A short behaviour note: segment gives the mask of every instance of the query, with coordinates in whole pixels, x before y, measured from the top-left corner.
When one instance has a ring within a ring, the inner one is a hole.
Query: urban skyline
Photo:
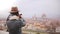
[[[9,1],[4,1],[2,0],[0,3],[2,3],[2,4],[0,4],[1,6],[0,6],[1,8],[0,8],[0,15],[1,17],[7,17],[9,15],[9,12],[10,12],[10,8],[15,5],[15,6],[18,6],[19,11],[23,14],[23,17],[28,17],[28,18],[33,16],[36,15],[37,17],[40,17],[42,14],[46,14],[48,18],[58,18],[59,19],[60,18],[60,9],[59,9],[60,8],[60,0],[17,0],[17,1],[15,0],[12,1],[12,0],[9,0]],[[2,4],[6,6],[2,6]],[[11,1],[9,2],[9,1]],[[12,2],[10,3],[10,2]],[[6,3],[6,5],[5,4]],[[4,3],[3,2],[4,2]],[[9,3],[9,4],[8,3]],[[9,4],[10,4],[10,5]]]

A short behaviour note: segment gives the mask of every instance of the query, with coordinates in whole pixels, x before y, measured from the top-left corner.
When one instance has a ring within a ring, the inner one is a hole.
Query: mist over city
[[[0,32],[1,34],[11,34],[9,33],[8,28],[7,26],[8,26],[7,23],[10,23],[9,25],[12,27],[12,24],[14,26],[14,23],[16,23],[17,24],[18,23],[21,26],[21,23],[23,23],[24,24],[24,27],[22,27],[22,32],[23,34],[60,34],[60,0],[2,0],[0,1]],[[17,20],[17,22],[13,21],[13,24],[12,21],[9,22],[9,20],[14,20],[14,19]],[[22,21],[21,23],[18,21],[20,19],[20,21]],[[16,13],[15,14],[13,14],[16,11]],[[19,30],[19,31],[21,31]],[[11,22],[11,23],[10,22]],[[19,23],[18,22],[19,22]],[[7,26],[6,25],[7,25]],[[14,33],[15,33],[15,32]],[[20,33],[21,33],[21,32]]]
[[[0,4],[1,5],[3,4],[4,6],[0,6],[0,7],[2,7],[0,8],[0,15],[1,15],[1,17],[5,17],[8,16],[9,13],[12,6],[18,6],[18,9],[19,9],[20,13],[22,13],[23,14],[23,17],[28,17],[29,18],[29,17],[31,18],[33,16],[36,15],[37,17],[41,17],[42,14],[46,14],[48,18],[58,18],[59,19],[60,18],[60,9],[59,8],[60,8],[60,2],[59,2],[60,0],[17,0],[17,1],[13,2],[15,0],[11,1],[10,5],[8,4],[9,3],[7,0],[6,2],[8,2],[8,3],[6,3],[6,5],[2,3],[3,1],[1,2],[2,4]],[[1,9],[1,8],[3,8]],[[4,9],[5,8],[5,9]],[[3,9],[3,10],[2,9]]]

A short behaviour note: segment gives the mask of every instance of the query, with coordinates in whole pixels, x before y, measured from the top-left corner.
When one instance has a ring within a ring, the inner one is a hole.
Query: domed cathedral
[[[46,14],[42,14],[41,18],[42,16],[42,18],[46,18]]]

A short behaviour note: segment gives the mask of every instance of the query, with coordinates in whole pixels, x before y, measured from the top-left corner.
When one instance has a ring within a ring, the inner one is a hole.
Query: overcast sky
[[[48,18],[49,17],[49,18],[60,18],[60,0],[17,0],[15,2],[13,2],[13,4],[11,4],[11,6],[9,7],[6,6],[7,8],[3,10],[0,10],[0,14],[1,16],[7,16],[10,10],[10,7],[14,5],[17,5],[19,9],[19,11],[23,14],[23,17],[32,17],[32,16],[36,15],[36,16],[41,17],[42,14],[46,14]],[[2,5],[0,4],[0,5]],[[12,1],[12,0],[11,0]],[[8,9],[9,8],[9,9]]]

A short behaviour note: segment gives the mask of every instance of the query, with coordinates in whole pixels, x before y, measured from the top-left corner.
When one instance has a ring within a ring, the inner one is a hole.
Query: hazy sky
[[[24,17],[31,17],[35,15],[39,17],[41,17],[42,14],[46,14],[48,18],[49,17],[49,18],[60,18],[60,0],[17,0],[12,2],[12,3],[7,5],[7,6],[4,6],[7,7],[6,9],[3,10],[0,8],[1,9],[0,11],[0,14],[1,16],[7,16],[8,13],[9,13],[10,9],[11,6],[13,6],[13,5],[17,5],[22,14],[23,13],[23,15]],[[1,3],[0,3],[1,6]],[[12,1],[12,0],[11,0]],[[9,5],[9,6],[8,5]],[[8,6],[8,7],[7,6]]]

